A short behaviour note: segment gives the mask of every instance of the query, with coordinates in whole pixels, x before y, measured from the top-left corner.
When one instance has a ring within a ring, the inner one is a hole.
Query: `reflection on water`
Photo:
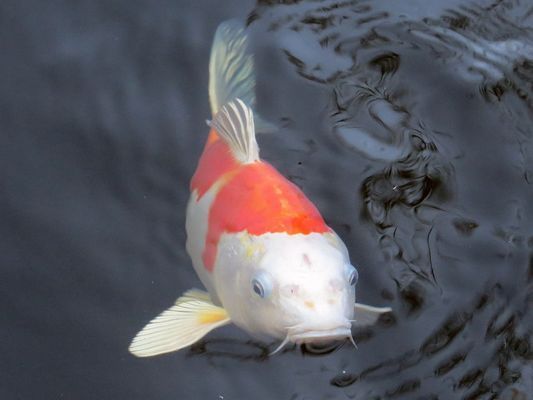
[[[530,9],[525,15],[515,14],[520,2],[496,2],[489,6],[462,6],[444,11],[441,16],[417,21],[379,9],[370,2],[356,1],[285,2],[284,6],[260,0],[260,6],[250,15],[249,23],[277,36],[277,44],[298,76],[330,91],[329,114],[332,137],[353,153],[352,157],[367,161],[363,176],[354,171],[353,180],[360,178],[361,221],[372,227],[386,267],[397,288],[396,323],[376,329],[389,330],[390,337],[415,334],[410,344],[373,363],[358,363],[356,353],[343,370],[330,378],[330,385],[343,389],[348,398],[464,399],[493,398],[520,399],[533,392],[531,333],[533,327],[532,302],[532,245],[527,246],[525,236],[531,237],[532,198],[533,140],[533,33]],[[500,198],[499,207],[507,208],[507,222],[476,208],[488,200],[484,196]],[[484,146],[488,160],[503,171],[501,176],[492,176],[480,165],[473,176],[471,169]],[[503,175],[516,185],[506,193],[483,187],[502,184]],[[457,90],[463,98],[455,105],[443,96],[457,97]],[[370,333],[364,346],[375,346]],[[475,123],[464,123],[448,118],[462,118]],[[478,185],[480,190],[472,192],[471,185]]]
[[[520,380],[524,372],[524,381],[528,382],[531,369],[528,363],[533,356],[528,337],[517,337],[517,332],[522,335],[528,333],[516,328],[516,322],[524,318],[526,309],[518,310],[513,313],[506,310],[506,301],[502,296],[500,286],[495,286],[480,298],[460,311],[454,312],[439,326],[435,327],[420,348],[408,351],[400,355],[371,366],[356,374],[343,373],[331,379],[332,386],[344,387],[364,379],[372,381],[391,380],[401,371],[411,371],[410,375],[392,391],[385,392],[385,398],[392,397],[400,393],[417,392],[423,387],[428,391],[424,394],[428,398],[438,398],[446,393],[451,399],[454,393],[472,399],[488,393],[492,395],[501,392],[507,387]],[[484,331],[469,334],[468,330],[474,330],[476,323],[485,325]],[[451,386],[444,391],[439,382],[444,376]],[[427,368],[431,368],[431,375],[427,374]],[[454,346],[451,352],[448,346]]]

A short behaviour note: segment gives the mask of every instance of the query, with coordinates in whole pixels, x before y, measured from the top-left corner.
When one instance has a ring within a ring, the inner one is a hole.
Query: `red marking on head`
[[[211,129],[209,136],[195,173],[192,178],[190,187],[191,191],[196,190],[198,194],[198,198],[202,197],[217,180],[225,174],[240,167],[240,165],[234,158],[225,142],[219,139],[215,131]]]
[[[241,165],[229,182],[220,189],[211,207],[208,223],[208,231],[203,256],[204,265],[210,272],[214,268],[220,236],[224,233],[234,233],[245,231],[253,235],[260,235],[266,233],[284,232],[288,234],[308,234],[314,232],[322,233],[330,231],[317,209],[306,197],[300,189],[286,179],[268,163],[259,162],[253,164]]]

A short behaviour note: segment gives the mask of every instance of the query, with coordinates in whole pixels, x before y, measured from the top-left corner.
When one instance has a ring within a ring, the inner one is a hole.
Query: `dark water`
[[[0,299],[0,399],[527,399],[533,396],[533,7],[528,1],[405,1],[393,6],[388,1],[257,1],[86,1],[4,1],[0,5],[1,174]],[[265,356],[274,343],[258,343],[234,327],[220,329],[191,349],[150,359],[136,359],[126,351],[131,339],[140,328],[190,287],[201,287],[185,251],[184,216],[189,181],[206,136],[205,120],[208,116],[207,66],[212,36],[219,22],[233,17],[247,19],[254,39],[258,73],[258,110],[281,127],[278,133],[259,137],[263,155],[306,192],[345,241],[359,270],[358,301],[378,305],[392,305],[394,313],[371,329],[354,333],[360,348],[289,348],[272,359]]]

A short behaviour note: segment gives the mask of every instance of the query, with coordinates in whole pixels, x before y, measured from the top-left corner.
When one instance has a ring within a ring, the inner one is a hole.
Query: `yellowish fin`
[[[369,326],[375,324],[381,315],[392,311],[391,307],[375,307],[359,303],[355,303],[355,322],[352,324],[356,327],[362,327]]]
[[[196,342],[212,330],[223,325],[230,323],[230,319],[225,309],[214,305],[206,292],[192,289],[176,300],[175,304],[148,323],[134,338],[129,348],[130,353],[138,357],[147,357],[179,350]]]

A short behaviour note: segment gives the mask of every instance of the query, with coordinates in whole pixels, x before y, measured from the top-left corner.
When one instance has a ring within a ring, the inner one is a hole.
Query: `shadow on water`
[[[241,361],[251,361],[262,362],[267,361],[271,352],[275,350],[279,343],[275,343],[268,345],[261,341],[228,339],[227,337],[220,339],[215,339],[203,340],[191,346],[189,353],[190,357],[204,356],[210,359],[215,359],[219,358],[228,359],[233,359]],[[327,344],[317,344],[289,345],[284,347],[279,354],[295,353],[298,349],[302,355],[319,356],[330,354],[347,344],[347,342],[335,342]]]
[[[193,357],[202,356],[211,359],[232,359],[242,361],[250,361],[263,362],[268,361],[271,352],[280,344],[276,342],[268,345],[261,341],[245,340],[238,340],[226,338],[216,339],[202,340],[191,346],[188,356]],[[278,354],[296,353],[298,350],[301,355],[314,356],[324,356],[333,353],[346,346],[353,346],[347,340],[321,344],[286,345]],[[355,335],[354,339],[358,344],[368,340],[372,337],[372,332],[365,332]]]
[[[267,345],[264,341],[248,340],[244,340],[225,338],[219,338],[215,339],[203,339],[191,346],[188,355],[190,357],[206,357],[211,360],[216,359],[233,359],[241,361],[248,361],[265,362],[269,360],[270,355],[278,346],[280,342],[274,342]],[[347,338],[345,341],[338,341],[322,343],[305,343],[301,345],[294,344],[285,346],[278,354],[297,353],[306,356],[324,356],[335,352],[344,347],[353,347]],[[372,329],[357,330],[353,335],[355,343],[359,344],[370,340],[373,336]],[[376,326],[388,327],[396,323],[393,314],[386,314],[381,316]]]
[[[223,339],[218,339],[202,340],[192,345],[189,351],[189,356],[204,356],[210,359],[217,358],[224,358],[233,359],[241,361],[265,361],[271,351],[270,347],[264,343],[259,341],[246,340],[246,341],[225,338]]]

